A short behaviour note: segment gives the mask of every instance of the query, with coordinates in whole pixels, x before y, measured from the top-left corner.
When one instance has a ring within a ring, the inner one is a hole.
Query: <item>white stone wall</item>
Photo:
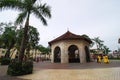
[[[89,43],[83,40],[64,40],[56,42],[51,45],[51,55],[52,53],[51,58],[51,62],[54,63],[54,49],[57,47],[59,47],[61,51],[61,63],[68,63],[69,62],[68,59],[68,48],[72,45],[74,45],[78,47],[80,59],[80,63],[85,63],[86,62],[86,58],[85,49],[84,50],[85,46],[90,46],[89,45]],[[88,47],[88,48],[89,48],[90,47]]]

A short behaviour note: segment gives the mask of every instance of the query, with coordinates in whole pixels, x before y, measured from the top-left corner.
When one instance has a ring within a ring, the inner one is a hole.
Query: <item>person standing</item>
[[[104,63],[109,63],[109,60],[107,55],[104,55],[103,58]]]
[[[101,63],[101,56],[99,54],[97,57],[98,61],[98,63]]]

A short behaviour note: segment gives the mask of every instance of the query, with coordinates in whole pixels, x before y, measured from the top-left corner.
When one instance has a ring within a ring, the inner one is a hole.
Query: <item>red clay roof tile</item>
[[[55,42],[63,40],[74,40],[78,39],[81,40],[79,39],[85,40],[90,43],[92,43],[92,41],[82,36],[74,34],[69,31],[67,31],[67,32],[53,40],[49,42],[48,41],[49,45],[50,45]]]

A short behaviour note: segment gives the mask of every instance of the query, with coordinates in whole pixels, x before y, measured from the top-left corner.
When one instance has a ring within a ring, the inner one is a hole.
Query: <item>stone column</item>
[[[61,50],[61,63],[68,63],[68,51],[66,47],[67,46],[63,46]]]
[[[86,56],[84,46],[82,46],[79,48],[80,54],[79,52],[80,58],[80,63],[86,63]]]
[[[54,50],[51,46],[51,62],[54,63]]]

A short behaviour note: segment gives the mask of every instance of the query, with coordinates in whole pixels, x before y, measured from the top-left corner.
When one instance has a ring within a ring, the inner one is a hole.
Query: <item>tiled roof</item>
[[[48,41],[49,45],[50,45],[55,42],[63,40],[77,40],[75,39],[80,40],[82,40],[80,39],[84,40],[88,41],[86,42],[92,43],[92,41],[82,36],[74,34],[69,31],[67,31],[67,32],[53,40],[49,42]]]

